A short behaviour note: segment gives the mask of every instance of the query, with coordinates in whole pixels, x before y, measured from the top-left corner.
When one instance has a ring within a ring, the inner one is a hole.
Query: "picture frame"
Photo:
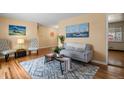
[[[26,34],[26,26],[21,26],[13,25],[9,25],[9,35],[13,36],[14,35],[21,36],[25,36]]]
[[[66,26],[65,30],[66,28],[66,38],[76,38],[89,37],[89,23],[81,23],[83,24],[78,24]]]

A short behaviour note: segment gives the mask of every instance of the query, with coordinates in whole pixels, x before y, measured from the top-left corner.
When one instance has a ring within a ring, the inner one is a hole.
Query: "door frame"
[[[107,30],[109,30],[108,25],[108,13],[106,13],[106,23],[105,21],[106,29],[106,65],[110,64],[109,63],[109,62],[108,49],[108,35],[109,31]]]

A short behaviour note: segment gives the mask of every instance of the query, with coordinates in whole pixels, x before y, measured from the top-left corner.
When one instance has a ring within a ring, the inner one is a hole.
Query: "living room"
[[[123,74],[123,68],[108,65],[107,62],[107,42],[106,38],[107,28],[107,22],[106,18],[107,14],[103,13],[4,13],[0,15],[0,50],[1,55],[0,64],[0,78],[5,79],[26,79],[30,78],[35,79],[78,79],[109,78],[124,78]],[[4,40],[7,40],[11,42],[11,46],[7,51],[3,51],[7,47],[5,41],[3,45]],[[120,72],[112,72],[115,70],[120,70]],[[46,59],[49,61],[44,63]],[[32,39],[35,42],[31,43]],[[79,30],[80,32],[85,32],[79,34]],[[32,64],[32,69],[31,67]]]

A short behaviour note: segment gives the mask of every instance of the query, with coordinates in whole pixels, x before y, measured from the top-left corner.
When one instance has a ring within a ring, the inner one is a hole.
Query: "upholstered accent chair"
[[[9,54],[13,54],[17,51],[12,49],[11,48],[11,42],[8,40],[4,39],[0,39],[0,54],[4,56],[5,56],[6,63],[8,61],[9,55]]]
[[[39,44],[38,40],[35,38],[33,38],[29,40],[29,45],[28,48],[29,54],[30,56],[32,51],[37,51],[37,55],[38,54]]]

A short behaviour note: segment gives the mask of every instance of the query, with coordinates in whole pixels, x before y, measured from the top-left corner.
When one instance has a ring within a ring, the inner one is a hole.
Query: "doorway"
[[[124,14],[122,13],[112,13],[114,14],[109,14],[108,17],[108,64],[111,65],[122,67],[124,67]]]

